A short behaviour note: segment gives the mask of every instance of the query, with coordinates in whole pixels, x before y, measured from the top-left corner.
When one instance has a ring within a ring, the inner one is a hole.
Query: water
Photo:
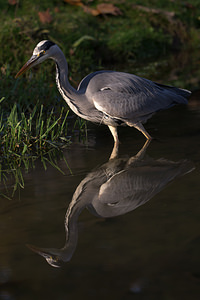
[[[119,135],[121,142],[119,155],[116,160],[109,162],[113,140],[106,126],[89,126],[89,136],[87,145],[75,143],[64,152],[71,171],[62,159],[57,163],[66,175],[49,165],[46,172],[40,162],[36,163],[35,169],[24,175],[25,188],[16,193],[13,200],[0,199],[0,299],[106,299],[200,299],[200,224],[199,220],[200,210],[199,200],[200,190],[199,180],[200,172],[199,150],[200,146],[200,108],[197,97],[188,107],[178,107],[156,114],[145,126],[148,132],[157,139],[152,141],[144,151],[140,152],[145,142],[143,135],[132,128],[120,128]],[[101,204],[99,204],[97,197],[99,192],[101,196]],[[109,184],[104,184],[110,179]]]

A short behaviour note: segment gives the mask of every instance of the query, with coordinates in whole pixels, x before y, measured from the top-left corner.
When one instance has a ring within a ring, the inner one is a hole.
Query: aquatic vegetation
[[[39,158],[45,170],[49,164],[57,169],[62,173],[64,172],[60,169],[57,163],[59,159],[63,159],[67,167],[71,173],[71,171],[67,161],[63,155],[62,150],[71,144],[71,136],[78,133],[78,135],[82,141],[87,140],[87,129],[86,122],[79,118],[72,121],[68,116],[69,112],[64,105],[60,110],[52,108],[50,111],[45,109],[43,103],[42,105],[36,104],[30,112],[24,112],[15,102],[10,111],[0,109],[0,181],[1,187],[0,192],[0,196],[9,199],[13,197],[17,190],[24,188],[24,173],[25,173],[34,168],[34,164]],[[4,96],[0,100],[0,105],[5,101]]]
[[[58,161],[63,160],[68,170],[72,174],[71,169],[62,151],[58,149],[54,148],[45,153],[40,155],[40,160],[38,160],[38,156],[34,155],[28,156],[24,156],[16,155],[14,158],[12,157],[6,159],[6,163],[2,158],[0,161],[0,197],[10,200],[14,197],[17,191],[20,196],[20,190],[25,188],[25,179],[26,174],[35,168],[36,163],[40,162],[46,171],[50,165],[51,166],[56,169],[61,173],[64,174],[64,172],[59,166]]]
[[[39,156],[42,152],[43,153],[47,152],[50,148],[55,147],[57,148],[65,145],[69,143],[70,139],[67,135],[67,131],[68,127],[67,120],[68,112],[65,114],[63,114],[63,108],[58,117],[55,116],[53,108],[47,116],[43,109],[43,105],[40,106],[36,105],[33,110],[29,115],[25,115],[24,111],[18,114],[16,103],[13,107],[10,112],[10,113],[6,118],[2,112],[0,118],[0,134],[1,138],[0,143],[0,160],[2,156],[3,159],[12,157],[25,156],[34,154]]]

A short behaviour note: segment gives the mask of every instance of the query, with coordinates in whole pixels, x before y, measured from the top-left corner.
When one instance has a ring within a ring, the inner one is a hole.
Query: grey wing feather
[[[190,91],[185,90],[169,86],[158,84],[147,79],[142,78],[135,75],[119,72],[106,71],[102,72],[98,72],[91,74],[84,79],[80,85],[80,88],[86,87],[86,96],[93,101],[95,107],[100,111],[112,117],[127,120],[143,121],[157,111],[165,109],[179,103],[187,104],[187,99],[190,95]]]
[[[184,161],[177,162],[177,163],[161,159],[156,161],[146,161],[147,165],[140,166],[136,167],[131,167],[125,170],[119,172],[112,176],[108,181],[101,185],[99,192],[99,201],[109,206],[113,206],[113,211],[115,208],[115,211],[119,210],[120,214],[130,211],[145,203],[164,188],[167,184],[176,178],[185,174],[192,171],[194,167],[190,162]]]

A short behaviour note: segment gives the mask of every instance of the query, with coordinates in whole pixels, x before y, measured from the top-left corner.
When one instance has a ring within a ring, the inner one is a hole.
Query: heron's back
[[[154,114],[155,112],[169,108],[177,104],[187,104],[187,99],[190,95],[190,91],[156,83],[144,78],[139,77],[135,75],[127,73],[110,71],[100,71],[91,74],[84,78],[80,84],[78,90],[84,92],[89,102],[93,104],[98,111],[110,117],[126,122],[131,122],[135,123],[140,122],[144,122]]]

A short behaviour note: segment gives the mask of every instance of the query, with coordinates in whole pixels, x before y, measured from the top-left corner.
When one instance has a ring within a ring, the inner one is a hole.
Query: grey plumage
[[[132,74],[112,71],[100,71],[92,73],[85,77],[80,83],[77,90],[72,87],[68,80],[68,64],[62,51],[57,45],[50,41],[41,41],[34,50],[31,58],[22,68],[15,77],[17,77],[26,70],[35,65],[40,63],[48,58],[54,59],[56,66],[56,82],[59,90],[64,99],[72,110],[79,116],[87,120],[97,123],[108,125],[114,138],[115,145],[118,145],[119,141],[116,128],[120,125],[126,125],[134,127],[141,131],[145,135],[147,139],[151,139],[151,137],[144,128],[142,124],[146,122],[155,112],[162,110],[167,109],[177,104],[187,104],[187,99],[191,93],[190,91],[170,86],[159,84]]]
[[[114,119],[122,121],[125,123],[129,122],[131,123],[144,122],[157,111],[169,108],[176,104],[187,104],[186,97],[190,96],[190,92],[185,90],[158,84],[144,78],[139,77],[135,75],[127,73],[110,71],[99,71],[101,72],[96,72],[89,75],[83,79],[78,88],[78,92],[84,93],[87,99],[92,99],[93,103],[92,103],[98,111],[107,115]]]

